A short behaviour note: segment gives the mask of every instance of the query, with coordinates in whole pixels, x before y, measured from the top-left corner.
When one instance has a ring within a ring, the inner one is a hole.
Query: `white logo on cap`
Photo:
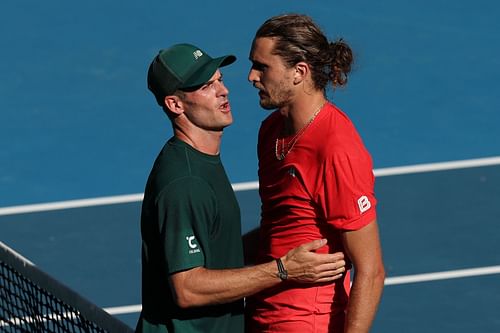
[[[371,203],[367,197],[365,196],[361,196],[358,200],[358,205],[361,213],[365,212],[366,211],[371,208]]]
[[[203,53],[199,50],[197,50],[193,52],[193,56],[195,57],[195,59],[201,58],[199,57],[203,56]]]

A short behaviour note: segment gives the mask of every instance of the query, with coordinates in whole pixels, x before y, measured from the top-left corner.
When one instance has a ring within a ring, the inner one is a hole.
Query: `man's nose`
[[[259,78],[257,72],[257,71],[252,68],[251,68],[249,72],[248,77],[247,76],[248,81],[253,83],[257,82]]]

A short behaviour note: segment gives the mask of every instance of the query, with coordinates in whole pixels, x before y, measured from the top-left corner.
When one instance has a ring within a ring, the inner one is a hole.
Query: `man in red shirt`
[[[279,259],[295,246],[314,239],[327,238],[329,243],[316,251],[323,254],[342,251],[348,256],[355,270],[351,288],[350,274],[346,274],[343,280],[317,285],[299,285],[287,281],[249,298],[247,302],[248,326],[250,332],[368,332],[374,318],[381,296],[385,277],[376,218],[376,204],[371,157],[349,118],[325,97],[325,89],[330,80],[334,88],[346,84],[353,58],[351,48],[343,41],[330,42],[310,18],[303,15],[288,14],[271,18],[260,27],[253,41],[250,57],[252,65],[248,78],[259,91],[260,105],[265,109],[276,109],[261,125],[258,145],[260,193],[262,204],[259,263],[275,259],[281,271],[286,271]]]

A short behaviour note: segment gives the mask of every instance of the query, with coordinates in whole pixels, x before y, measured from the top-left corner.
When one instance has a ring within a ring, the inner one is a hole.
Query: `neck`
[[[317,94],[304,96],[302,98],[298,98],[293,102],[286,106],[279,109],[282,115],[285,116],[285,129],[289,134],[293,134],[299,131],[308,124],[308,123],[326,102],[327,101],[323,93],[315,93]]]
[[[220,151],[220,146],[222,138],[223,131],[206,131],[196,127],[189,130],[187,130],[184,128],[174,127],[174,135],[179,139],[183,141],[197,150],[203,153],[210,155],[218,155]]]

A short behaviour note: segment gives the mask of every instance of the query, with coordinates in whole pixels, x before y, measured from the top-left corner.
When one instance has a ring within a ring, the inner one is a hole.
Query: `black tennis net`
[[[97,306],[88,301],[39,269],[32,263],[18,254],[0,241],[0,332],[13,332],[17,333],[32,332],[67,332],[84,333],[102,332],[117,333],[131,333],[132,329]]]

